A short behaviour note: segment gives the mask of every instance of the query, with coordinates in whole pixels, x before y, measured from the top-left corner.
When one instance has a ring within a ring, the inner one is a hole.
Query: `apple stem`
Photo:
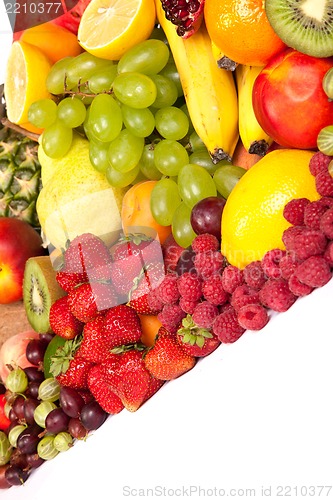
[[[5,127],[10,128],[15,131],[37,142],[40,136],[39,134],[31,132],[15,124],[8,120],[8,118],[2,118],[1,120],[1,124]]]

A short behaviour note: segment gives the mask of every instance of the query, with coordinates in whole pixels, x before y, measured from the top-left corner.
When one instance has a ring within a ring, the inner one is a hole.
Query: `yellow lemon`
[[[7,110],[8,119],[12,122],[23,126],[25,125],[31,130],[38,132],[33,126],[28,124],[28,111],[32,102],[45,98],[52,98],[46,87],[46,79],[51,67],[51,63],[40,49],[28,43],[20,41],[15,41],[11,47],[7,62],[4,88]]]
[[[222,216],[222,238],[221,251],[229,263],[242,269],[253,260],[260,260],[267,251],[276,248],[284,249],[282,238],[283,231],[291,225],[283,218],[283,209],[287,202],[295,198],[305,197],[313,201],[320,198],[315,186],[315,179],[309,171],[309,162],[313,154],[311,151],[282,149],[270,152],[243,175],[230,194],[225,205]]]
[[[78,34],[78,39],[81,46],[88,52],[98,57],[113,60],[119,60],[122,55],[128,50],[135,45],[149,37],[154,27],[156,19],[156,13],[154,0],[91,0],[82,16],[79,27]]]

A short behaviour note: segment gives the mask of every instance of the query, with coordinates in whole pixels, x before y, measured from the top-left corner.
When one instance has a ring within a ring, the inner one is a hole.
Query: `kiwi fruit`
[[[32,328],[38,333],[49,333],[52,331],[49,323],[49,314],[51,305],[59,298],[65,295],[65,291],[60,287],[56,280],[56,272],[53,267],[49,256],[30,257],[26,262],[23,280],[23,301],[27,318]]]
[[[287,0],[266,0],[265,5],[265,9],[267,17],[274,31],[286,45],[298,51],[308,55],[320,58],[325,57],[329,57],[333,55],[333,5],[332,1],[322,0],[309,0],[305,1]]]

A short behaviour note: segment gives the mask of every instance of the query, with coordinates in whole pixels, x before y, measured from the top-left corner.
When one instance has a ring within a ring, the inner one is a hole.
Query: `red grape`
[[[54,434],[67,430],[70,417],[64,412],[62,408],[56,408],[50,412],[47,416],[45,421],[45,425],[47,432]]]
[[[106,419],[108,415],[100,406],[96,401],[91,401],[83,406],[80,417],[82,423],[86,429],[91,430],[95,430],[99,428],[103,424]]]
[[[201,234],[208,233],[212,234],[221,240],[221,218],[226,200],[223,198],[211,196],[213,197],[208,197],[201,200],[192,208],[190,220],[193,230],[197,234]]]
[[[82,408],[85,403],[83,398],[78,392],[78,391],[70,387],[62,386],[60,390],[59,401],[61,407],[66,414],[70,417],[74,417],[74,418],[79,416]]]
[[[27,479],[29,475],[29,473],[14,465],[10,465],[6,470],[5,473],[5,477],[9,484],[12,485],[22,485]]]
[[[68,430],[73,437],[77,439],[84,439],[87,435],[88,434],[88,430],[86,429],[82,423],[79,418],[71,418],[68,425]]]
[[[37,366],[43,362],[45,351],[48,344],[45,340],[37,339],[31,339],[27,345],[26,350],[26,357],[30,363],[36,366]]]

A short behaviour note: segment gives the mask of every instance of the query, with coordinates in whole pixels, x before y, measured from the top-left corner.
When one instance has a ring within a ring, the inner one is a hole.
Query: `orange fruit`
[[[306,150],[288,149],[278,149],[268,153],[244,174],[231,192],[226,202],[222,215],[222,232],[221,251],[230,264],[234,265],[241,269],[254,260],[261,260],[266,252],[276,248],[285,249],[282,239],[283,232],[290,225],[283,216],[283,207],[293,198],[308,198],[311,202],[320,198],[315,186],[315,178],[309,171],[309,161],[314,153]]]
[[[140,321],[142,330],[142,334],[140,339],[143,344],[149,347],[153,346],[156,337],[159,329],[162,325],[157,316],[155,315],[143,315],[139,314]]]
[[[238,63],[256,66],[262,66],[266,64],[271,57],[286,47],[280,38],[276,35],[269,22],[265,12],[265,2],[262,0],[205,0],[204,15],[206,26],[212,42],[230,59]]]

